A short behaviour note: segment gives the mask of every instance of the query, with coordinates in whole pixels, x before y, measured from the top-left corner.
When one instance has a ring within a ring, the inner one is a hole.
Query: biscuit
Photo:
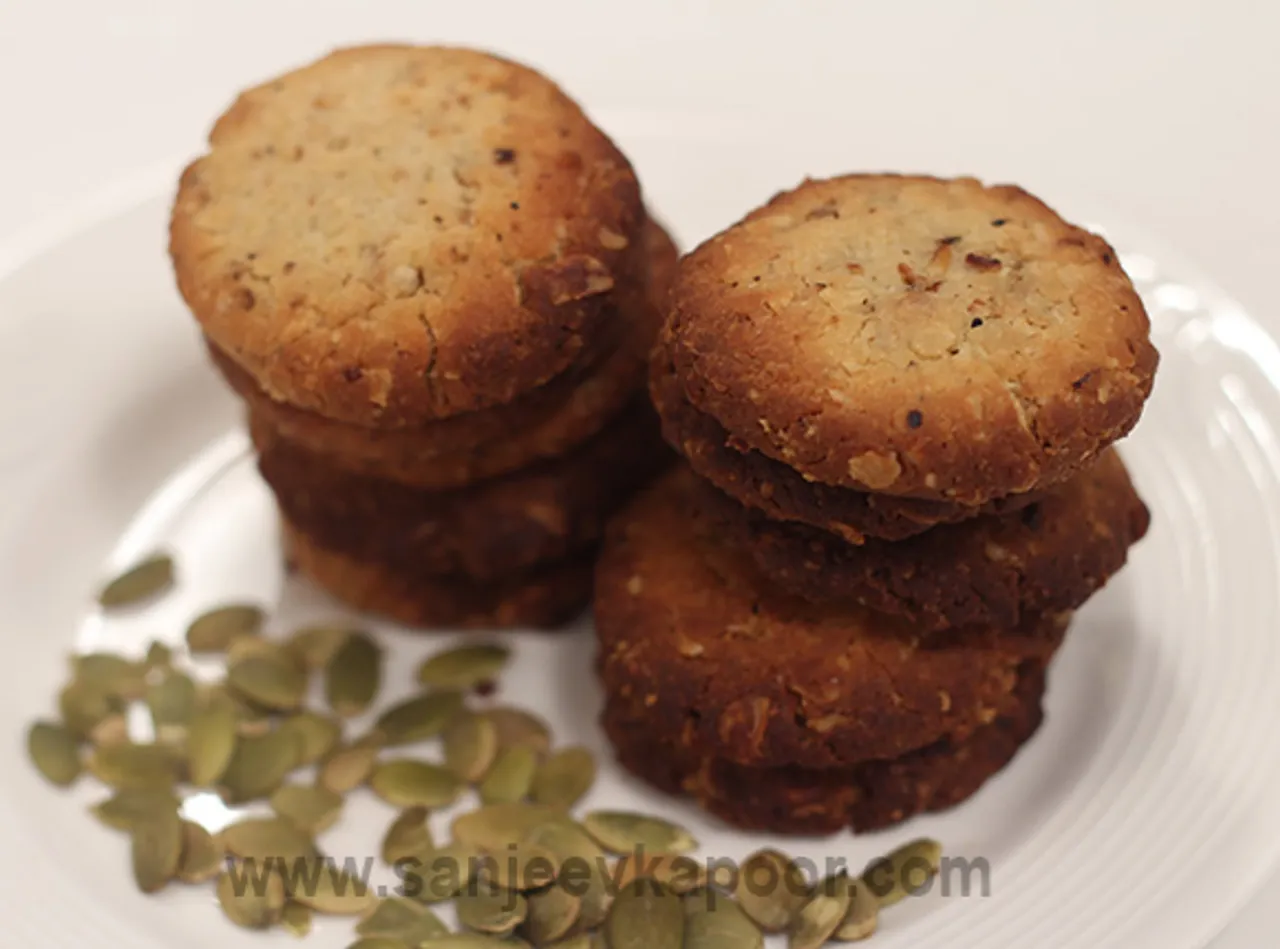
[[[896,758],[867,761],[837,769],[807,769],[792,767],[751,767],[701,755],[653,731],[644,712],[608,704],[601,721],[622,766],[667,793],[691,795],[704,809],[740,829],[783,834],[826,835],[850,828],[859,833],[886,828],[916,815],[953,807],[975,794],[987,780],[1004,768],[1043,722],[1044,668],[1030,667],[1020,672],[1017,686],[994,719],[960,742],[945,738]]]
[[[276,399],[352,424],[400,427],[508,402],[571,367],[615,319],[614,298],[642,284],[644,210],[633,168],[615,146],[554,83],[529,68],[479,51],[390,45],[345,49],[242,94],[214,126],[208,151],[183,173],[171,218],[170,249],[179,289],[207,335]]]
[[[1133,428],[1150,390],[1158,359],[1143,306],[1110,246],[1098,236],[1066,223],[1042,202],[1013,186],[984,187],[979,181],[886,175],[853,175],[803,184],[775,198],[683,258],[663,336],[686,396],[743,443],[821,483],[864,491],[975,505],[1061,481]]]
[[[347,473],[284,439],[261,420],[251,416],[250,428],[259,456],[259,467],[285,517],[314,541],[360,561],[412,563],[424,574],[454,575],[490,582],[579,552],[597,543],[609,515],[672,460],[670,452],[658,433],[656,420],[646,400],[637,400],[624,413],[573,453],[509,475],[455,491],[429,492]]]
[[[668,292],[679,250],[662,226],[651,220],[645,227],[648,274],[647,292],[617,325],[626,335],[592,365],[576,366],[510,403],[408,428],[389,429],[345,424],[270,398],[242,368],[210,342],[209,352],[216,367],[258,418],[285,439],[349,471],[425,489],[446,490],[507,473],[570,450],[598,432],[643,385],[646,360],[660,321],[659,302]]]
[[[1094,465],[1043,495],[1043,499],[1013,514],[981,517],[934,529],[907,540],[891,542],[872,540],[856,547],[823,530],[773,521],[743,507],[711,487],[703,485],[704,508],[731,543],[749,552],[760,571],[779,587],[813,602],[852,600],[873,609],[902,616],[929,629],[976,624],[1015,627],[1025,615],[1076,609],[1124,565],[1129,548],[1146,534],[1150,514],[1133,487],[1117,451],[1108,448]]]
[[[977,507],[864,492],[808,481],[790,467],[741,444],[712,417],[697,410],[686,399],[660,344],[651,364],[651,395],[659,412],[666,440],[687,459],[692,469],[723,492],[772,519],[806,524],[838,535],[851,544],[861,544],[868,536],[893,541],[915,536],[939,524],[956,523],[984,514],[1008,513],[1038,500],[1039,492],[1008,496]]]
[[[579,616],[591,600],[592,557],[587,553],[498,582],[484,583],[423,573],[414,563],[369,563],[325,547],[282,518],[283,545],[287,560],[338,600],[353,608],[416,627],[497,628],[529,627],[550,629],[562,626]]]
[[[1026,661],[1048,661],[1065,631],[1066,615],[1030,618],[1014,631],[978,626],[921,636],[914,625],[853,605],[820,607],[771,588],[746,555],[722,538],[698,502],[699,483],[689,468],[677,467],[632,501],[609,525],[597,567],[595,611],[600,650],[599,672],[607,694],[619,702],[643,702],[654,730],[666,735],[682,734],[708,754],[746,764],[791,764],[819,768],[900,755],[949,735],[958,739],[992,718],[1017,680],[1016,670]]]

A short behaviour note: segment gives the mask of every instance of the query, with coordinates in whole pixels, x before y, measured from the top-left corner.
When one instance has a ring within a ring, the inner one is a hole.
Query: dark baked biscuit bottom
[[[973,796],[988,780],[1008,765],[1041,724],[1045,675],[1043,667],[1027,667],[1000,715],[961,741],[945,739],[893,759],[867,761],[834,769],[809,769],[786,765],[769,767],[743,765],[704,755],[680,741],[680,736],[654,732],[651,719],[624,704],[608,702],[601,721],[622,765],[631,773],[668,794],[690,796],[707,812],[740,829],[791,835],[828,835],[850,828],[859,833],[890,827],[919,814],[951,808]]]
[[[533,571],[493,583],[478,583],[461,578],[430,576],[409,565],[393,565],[365,562],[324,547],[282,518],[282,539],[287,561],[337,599],[354,608],[413,627],[445,627],[467,629],[533,628],[554,630],[581,616],[591,598],[593,553],[586,550],[558,563],[545,565]]]

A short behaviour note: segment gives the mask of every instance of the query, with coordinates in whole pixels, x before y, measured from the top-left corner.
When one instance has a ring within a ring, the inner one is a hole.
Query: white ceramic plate
[[[886,914],[878,947],[1093,948],[1141,946],[1202,947],[1260,883],[1280,844],[1280,747],[1274,729],[1280,718],[1280,638],[1276,634],[1280,522],[1280,347],[1249,315],[1146,238],[1097,213],[1048,194],[1069,214],[1108,231],[1148,303],[1163,360],[1155,396],[1124,454],[1154,514],[1154,527],[1122,575],[1082,611],[1051,677],[1047,724],[1009,769],[968,804],[879,835],[795,841],[736,833],[635,783],[612,764],[595,720],[600,698],[590,668],[594,645],[588,624],[559,636],[510,635],[518,658],[499,696],[545,713],[560,740],[596,748],[606,765],[586,806],[635,807],[669,813],[698,833],[705,856],[738,860],[761,845],[778,844],[819,863],[843,858],[854,868],[911,836],[937,836],[952,855],[989,863],[989,885],[963,894],[959,878]],[[69,649],[138,649],[152,636],[177,644],[188,619],[206,606],[235,597],[274,605],[278,631],[337,608],[281,573],[271,501],[246,457],[235,404],[206,366],[193,325],[173,290],[163,246],[167,201],[176,165],[121,192],[114,212],[88,215],[71,234],[27,251],[27,262],[0,277],[0,476],[5,500],[0,523],[0,725],[9,736],[0,765],[0,905],[7,946],[250,947],[290,937],[246,934],[223,922],[207,889],[173,888],[159,899],[140,897],[129,880],[126,841],[92,821],[84,807],[103,793],[85,780],[71,794],[51,791],[25,765],[21,736],[30,718],[49,713]],[[654,203],[687,241],[699,239],[806,172],[823,173],[857,164],[849,147],[755,140],[750,129],[708,117],[631,114],[602,116],[636,159]],[[158,547],[177,552],[181,589],[150,610],[104,620],[90,596],[104,576]],[[392,811],[366,795],[356,794],[341,825],[322,839],[327,852],[361,859],[372,856]],[[388,696],[405,692],[418,657],[453,640],[380,627],[392,656]],[[325,920],[309,944],[328,949],[351,941],[350,923]],[[195,810],[212,823],[227,817],[207,798]]]

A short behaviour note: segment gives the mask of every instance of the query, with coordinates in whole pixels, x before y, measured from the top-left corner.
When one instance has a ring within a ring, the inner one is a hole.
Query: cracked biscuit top
[[[626,158],[557,86],[528,68],[476,51],[432,47],[384,46],[347,49],[242,94],[211,131],[209,152],[185,169],[173,209],[170,247],[179,289],[210,339],[278,399],[342,422],[381,427],[401,427],[504,403],[554,377],[598,347],[617,311],[615,298],[643,285],[643,211],[637,181]]]
[[[1061,481],[1136,424],[1157,364],[1145,310],[1110,246],[1099,237],[1065,222],[1043,203],[1015,186],[984,186],[979,181],[871,174],[803,182],[700,246],[682,262],[665,331],[666,346],[690,402],[719,421],[737,440],[822,483],[894,495],[976,504]]]

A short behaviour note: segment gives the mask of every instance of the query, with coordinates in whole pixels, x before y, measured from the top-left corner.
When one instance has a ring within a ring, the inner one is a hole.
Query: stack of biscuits
[[[295,564],[343,601],[411,625],[555,626],[578,614],[589,599],[593,554],[607,516],[657,472],[669,455],[644,392],[647,362],[678,255],[667,234],[647,217],[633,169],[615,146],[557,86],[529,68],[492,56],[460,49],[389,46],[348,49],[244,93],[215,125],[208,153],[185,170],[173,211],[170,247],[180,291],[199,322],[214,363],[245,403],[261,470],[280,504],[287,547]]]
[[[651,369],[651,389],[667,439],[687,460],[623,509],[608,532],[597,573],[596,608],[607,731],[625,767],[667,791],[687,794],[734,825],[775,832],[815,833],[879,828],[966,799],[1012,758],[1041,722],[1046,672],[1076,610],[1125,563],[1128,549],[1147,531],[1148,515],[1112,445],[1137,423],[1158,363],[1143,306],[1109,246],[1017,188],[919,177],[854,175],[802,184],[703,244],[681,262]]]

